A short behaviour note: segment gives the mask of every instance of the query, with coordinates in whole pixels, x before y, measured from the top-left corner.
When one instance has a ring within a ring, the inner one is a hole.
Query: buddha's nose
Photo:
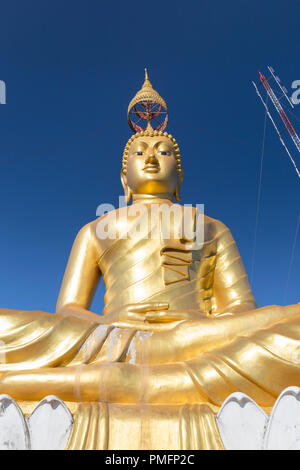
[[[148,156],[145,162],[145,164],[148,164],[159,165],[159,161],[158,160],[153,152],[151,152]]]

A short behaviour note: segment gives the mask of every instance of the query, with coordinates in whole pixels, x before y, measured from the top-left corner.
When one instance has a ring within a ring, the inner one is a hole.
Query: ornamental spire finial
[[[167,105],[163,98],[153,88],[148,76],[147,68],[145,68],[145,80],[142,87],[131,101],[128,108],[127,117],[130,128],[135,132],[141,132],[146,129],[158,130],[162,131],[166,128],[168,120],[168,112]]]

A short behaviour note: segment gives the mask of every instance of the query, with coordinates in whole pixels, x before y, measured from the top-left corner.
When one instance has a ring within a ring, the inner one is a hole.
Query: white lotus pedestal
[[[269,416],[249,397],[241,393],[234,393],[227,398],[220,410],[216,418],[218,427],[225,449],[230,450],[300,450],[300,388],[296,387],[287,387],[278,398]]]
[[[249,397],[239,392],[230,395],[225,401],[216,417],[217,424],[225,449],[230,450],[291,450],[300,449],[300,387],[289,387],[283,391],[277,400],[269,416]],[[25,416],[16,402],[7,395],[0,395],[0,449],[15,450],[62,450],[66,449],[73,424],[73,417],[67,406],[58,398],[54,396],[45,397],[35,408],[29,416]]]

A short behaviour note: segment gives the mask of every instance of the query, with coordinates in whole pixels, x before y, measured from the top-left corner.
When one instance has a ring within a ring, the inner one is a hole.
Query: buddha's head
[[[155,90],[153,90],[146,71],[145,80],[143,87],[136,95],[130,103],[128,110],[128,121],[131,129],[137,132],[129,139],[124,150],[121,175],[121,180],[128,203],[131,196],[141,195],[172,199],[175,195],[176,200],[180,201],[180,189],[183,179],[183,172],[181,166],[181,159],[178,145],[173,137],[169,134],[163,131],[168,121],[167,106],[165,102]],[[145,130],[131,120],[130,113],[136,115],[139,121],[147,121],[147,126]],[[162,114],[164,118],[163,122],[154,130],[151,125],[151,120],[157,120],[159,114]],[[161,112],[162,108],[167,111]],[[137,108],[140,104],[141,109]]]
[[[159,197],[166,197],[171,199],[175,196],[176,200],[180,201],[180,189],[183,178],[179,149],[175,139],[169,134],[157,131],[149,130],[134,135],[127,144],[124,152],[121,178],[126,197],[129,202],[131,195],[149,195]]]

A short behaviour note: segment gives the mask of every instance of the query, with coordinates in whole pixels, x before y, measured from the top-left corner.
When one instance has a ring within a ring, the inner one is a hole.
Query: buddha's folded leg
[[[127,358],[132,357],[127,363],[123,354],[113,362],[109,362],[111,354],[109,343],[113,346],[114,342],[107,337],[107,353],[100,360],[96,357],[88,364],[46,368],[16,372],[5,372],[0,380],[0,393],[7,393],[16,399],[29,400],[38,400],[49,394],[54,394],[67,401],[106,401],[114,403],[165,403],[174,404],[208,402],[220,406],[229,394],[236,391],[245,392],[263,406],[271,406],[283,388],[292,385],[300,386],[300,304],[287,307],[270,307],[232,317],[220,318],[196,322],[185,322],[175,328],[177,336],[167,338],[172,347],[164,351],[172,354],[177,345],[177,356],[173,355],[173,361],[158,364],[153,363],[153,350],[158,333],[149,336],[150,341],[142,341],[142,346],[135,342],[134,354],[128,354],[133,345],[133,338],[129,347],[127,336],[124,345],[127,350]],[[181,355],[185,360],[175,360]],[[174,330],[167,333],[174,336]],[[220,339],[222,334],[226,341]],[[193,326],[192,334],[188,333]]]
[[[142,403],[159,404],[210,403],[219,407],[231,393],[238,391],[245,393],[255,400],[260,406],[272,406],[283,389],[289,386],[300,386],[300,318],[297,316],[284,322],[275,324],[269,328],[261,329],[251,335],[238,337],[228,344],[201,354],[195,358],[182,362],[154,365],[117,362],[91,363],[77,366],[59,367],[4,374],[0,380],[0,393],[7,393],[17,400],[39,400],[49,394],[54,394],[66,401],[100,401],[114,403]]]
[[[51,393],[66,401],[105,401],[113,403],[191,403],[205,401],[199,392],[194,386],[191,378],[184,364],[170,364],[152,367],[115,362],[117,363],[90,364],[73,367],[61,367],[27,371],[15,373],[5,373],[0,380],[0,393],[8,394],[17,400],[40,400]]]
[[[152,365],[178,362],[190,360],[198,357],[205,352],[212,351],[220,347],[230,343],[240,336],[249,336],[262,329],[268,329],[279,323],[292,321],[295,318],[300,320],[300,303],[284,307],[274,305],[236,314],[227,314],[214,317],[188,321],[183,321],[174,328],[168,331],[152,331],[148,336],[144,333],[135,335],[124,360],[131,361],[134,355],[134,362],[140,364],[148,363]]]
[[[51,367],[66,363],[72,360],[81,346],[97,327],[97,324],[74,317],[48,313],[40,311],[22,311],[16,310],[0,309],[0,372],[15,371],[29,369],[36,369],[44,367]]]

